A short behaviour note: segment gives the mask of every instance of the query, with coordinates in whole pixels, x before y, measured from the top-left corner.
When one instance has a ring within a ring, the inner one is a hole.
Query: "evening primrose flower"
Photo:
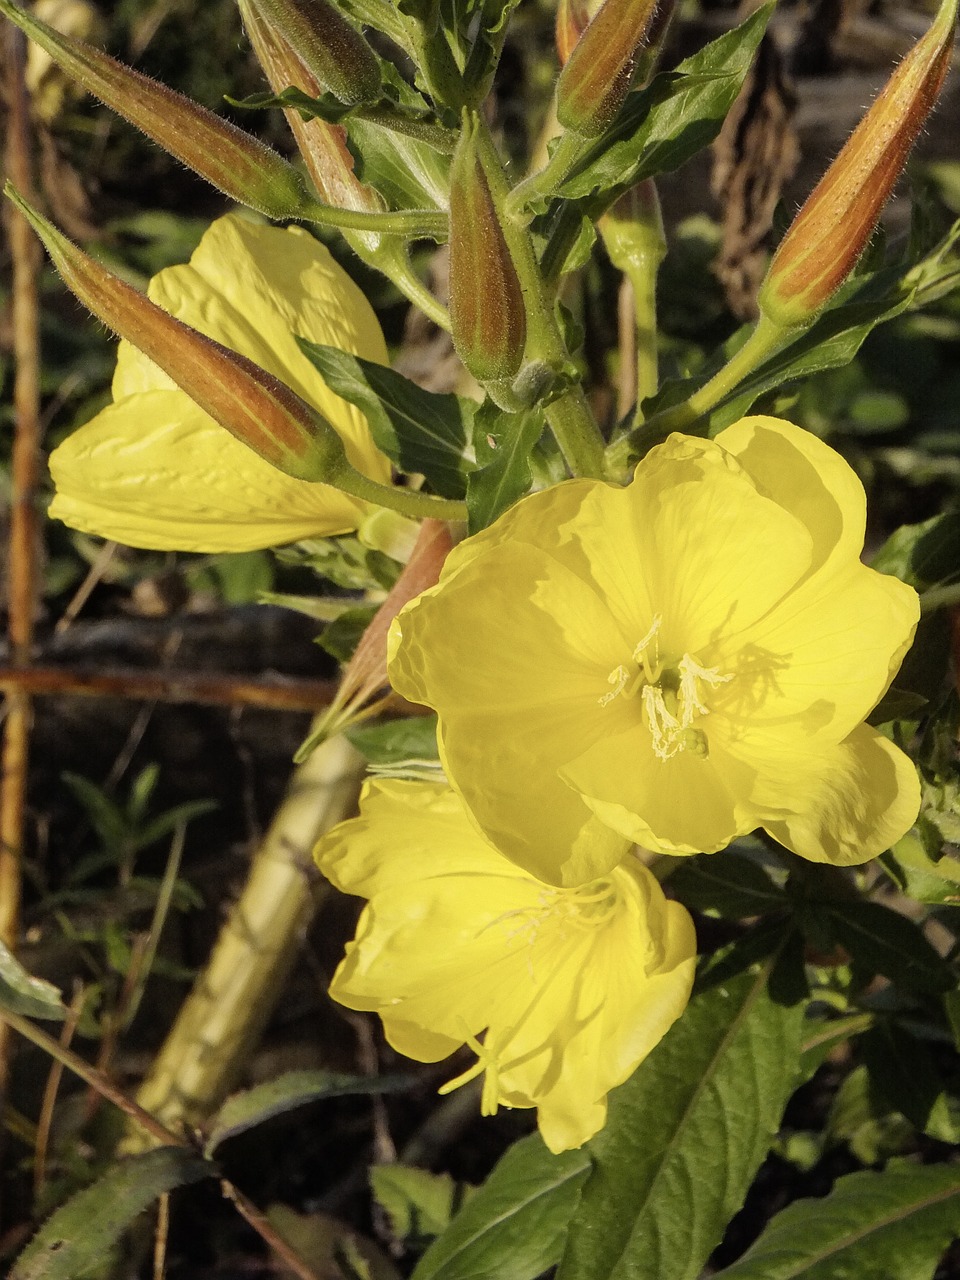
[[[57,489],[49,513],[75,528],[139,547],[209,552],[246,551],[306,538],[344,533],[357,527],[370,507],[330,486],[293,478],[270,465],[214,421],[132,344],[121,340],[113,383],[113,402],[52,453],[49,466]],[[294,334],[382,363],[386,361],[385,344],[372,308],[325,248],[300,228],[277,229],[229,215],[212,223],[188,264],[164,269],[149,282],[148,297],[178,319],[255,362],[323,414],[343,440],[349,461],[372,480],[390,482],[390,464],[374,445],[362,413],[333,394],[296,344]]]
[[[865,520],[865,492],[849,466],[829,446],[789,423],[756,416],[730,426],[712,441],[674,435],[644,458],[627,488],[579,479],[533,495],[451,553],[438,585],[407,607],[394,623],[390,675],[398,693],[439,711],[442,759],[472,818],[503,853],[545,881],[570,885],[608,873],[632,841],[671,855],[715,851],[758,826],[805,859],[841,864],[860,863],[882,852],[909,828],[919,808],[918,779],[907,757],[863,720],[888,688],[913,636],[920,609],[913,589],[860,564]]]
[[[477,1055],[477,1063],[442,1088],[445,1093],[482,1074],[482,1112],[492,1115],[499,1105],[537,1108],[540,1133],[553,1152],[582,1145],[604,1125],[607,1092],[625,1080],[665,1033],[687,1004],[694,973],[696,944],[692,921],[683,907],[666,899],[653,875],[633,858],[596,880],[571,889],[546,885],[517,868],[478,834],[455,793],[443,783],[382,780],[365,784],[359,817],[338,826],[317,847],[319,867],[340,890],[370,899],[331,985],[331,995],[349,1008],[379,1013],[389,1044],[410,1058],[434,1063],[467,1044]]]

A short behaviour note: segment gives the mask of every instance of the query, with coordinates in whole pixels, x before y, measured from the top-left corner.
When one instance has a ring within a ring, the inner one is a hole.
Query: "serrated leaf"
[[[473,437],[478,468],[467,477],[466,497],[468,510],[468,531],[472,534],[488,526],[504,511],[528,491],[532,482],[530,456],[543,431],[543,419],[539,410],[507,415],[487,400],[476,413]]]
[[[674,72],[657,75],[649,87],[631,97],[617,122],[599,144],[590,150],[559,187],[557,194],[566,199],[582,199],[600,191],[625,190],[640,180],[674,170],[714,141],[747,75],[774,8],[770,3],[757,10],[742,24],[680,63]]]
[[[728,850],[713,855],[684,860],[670,875],[670,885],[675,894],[683,904],[701,912],[711,911],[727,919],[741,919],[784,909],[786,902],[784,893],[761,867],[751,859]]]
[[[437,733],[437,715],[409,717],[372,724],[361,724],[350,727],[344,732],[352,745],[373,765],[393,765],[415,760],[438,760]]]
[[[275,1079],[232,1096],[212,1119],[211,1128],[204,1147],[204,1154],[209,1157],[224,1141],[287,1111],[326,1098],[397,1091],[410,1088],[412,1081],[410,1076],[384,1076],[380,1077],[358,1076],[319,1070],[298,1070],[285,1073]]]
[[[426,1252],[413,1273],[412,1280],[519,1280],[533,1280],[558,1261],[569,1221],[590,1167],[589,1157],[581,1149],[552,1156],[536,1133],[517,1142],[504,1155],[486,1181],[456,1215],[447,1230]]]
[[[428,392],[389,368],[356,357],[336,347],[323,346],[298,337],[298,344],[326,381],[330,389],[365,413],[376,444],[405,474],[422,473],[436,493],[449,498],[462,498],[466,492],[467,476],[475,465],[468,447],[476,403],[454,395]]]
[[[388,1215],[393,1233],[400,1240],[422,1240],[437,1237],[449,1224],[454,1205],[456,1185],[449,1174],[436,1174],[411,1166],[395,1163],[371,1166],[369,1173],[371,1189],[376,1200]]]
[[[803,1008],[776,1005],[768,995],[767,968],[710,989],[695,999],[630,1080],[611,1095],[607,1125],[589,1146],[595,1169],[585,1184],[557,1280],[696,1280],[732,1215],[737,1211],[779,1125],[784,1106],[795,1085]]]
[[[878,903],[859,900],[818,904],[815,917],[828,931],[833,941],[843,947],[857,964],[910,990],[939,994],[956,987],[956,979],[951,967],[927,940],[919,928],[900,913]]]
[[[717,1274],[716,1280],[851,1280],[852,1276],[872,1280],[932,1280],[939,1258],[960,1232],[960,1165],[911,1167],[900,1165],[881,1172],[860,1172],[839,1179],[831,1193],[820,1199],[802,1199],[778,1214],[741,1260]]]
[[[216,1167],[192,1151],[177,1147],[166,1147],[119,1161],[99,1180],[73,1197],[49,1218],[14,1264],[8,1280],[75,1280],[89,1268],[109,1257],[111,1248],[130,1224],[163,1193],[217,1174]]]
[[[59,989],[49,982],[32,976],[16,959],[5,945],[0,940],[0,1008],[28,1017],[61,1020],[67,1015]]]

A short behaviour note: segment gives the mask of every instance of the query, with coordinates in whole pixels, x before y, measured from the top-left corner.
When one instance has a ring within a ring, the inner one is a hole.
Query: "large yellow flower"
[[[442,783],[383,781],[366,783],[359,817],[336,827],[316,850],[320,868],[341,890],[370,899],[331,986],[331,995],[350,1008],[378,1012],[391,1045],[418,1061],[437,1062],[467,1043],[478,1055],[477,1065],[446,1086],[444,1092],[483,1072],[482,1110],[491,1115],[499,1106],[537,1107],[540,1132],[553,1152],[580,1146],[604,1125],[607,1092],[628,1077],[686,1006],[693,978],[696,944],[692,922],[682,905],[667,901],[653,875],[631,858],[604,877],[573,889],[550,887],[518,869],[478,835],[455,793]]]
[[[865,518],[864,489],[840,455],[808,433],[775,418],[743,419],[710,441],[676,435],[646,456],[625,489],[590,480],[572,481],[528,498],[451,554],[438,585],[405,608],[393,626],[391,679],[402,696],[438,709],[446,771],[481,830],[508,856],[544,880],[572,885],[608,871],[631,841],[671,854],[714,851],[759,825],[803,858],[842,864],[860,863],[881,852],[910,826],[920,805],[917,776],[906,756],[862,721],[885,692],[911,640],[919,612],[915,591],[860,564]]]
[[[120,341],[113,385],[113,403],[73,434],[51,455],[50,466],[57,490],[49,513],[76,528],[139,547],[212,552],[250,550],[312,536],[326,536],[355,529],[369,508],[335,488],[294,479],[269,465],[210,418],[164,373],[129,342]],[[373,480],[390,481],[389,462],[374,446],[363,414],[332,393],[296,344],[294,334],[380,362],[387,360],[384,341],[374,314],[364,297],[323,246],[300,228],[275,229],[230,215],[213,222],[188,264],[165,269],[150,281],[148,296],[183,322],[256,362],[320,411],[342,436],[350,462]]]

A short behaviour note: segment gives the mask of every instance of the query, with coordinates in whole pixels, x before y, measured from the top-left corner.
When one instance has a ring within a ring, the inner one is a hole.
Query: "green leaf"
[[[77,1280],[85,1271],[108,1258],[112,1247],[127,1227],[164,1192],[217,1175],[216,1167],[193,1152],[184,1148],[166,1147],[117,1162],[97,1182],[75,1195],[49,1218],[14,1264],[8,1280]]]
[[[344,610],[338,618],[329,624],[318,638],[317,642],[322,649],[344,665],[350,660],[377,611],[377,606],[367,606],[363,605]]]
[[[468,531],[472,534],[488,526],[504,511],[528,491],[532,482],[530,456],[543,431],[542,414],[537,410],[516,414],[506,414],[488,399],[477,411],[474,424],[473,440],[478,466],[467,478]]]
[[[633,1280],[640,1277],[696,1280],[731,1217],[739,1208],[778,1127],[784,1106],[796,1082],[803,1006],[777,1006],[768,994],[766,968],[714,987],[697,998],[625,1085],[611,1095],[607,1125],[589,1146],[595,1169],[585,1184],[557,1280]]]
[[[859,1041],[860,1055],[868,1071],[871,1089],[876,1091],[888,1109],[900,1112],[921,1132],[940,1141],[956,1143],[960,1136],[951,1117],[944,1082],[932,1054],[925,1044],[905,1028],[886,1018],[868,1030]]]
[[[209,1157],[225,1141],[282,1113],[325,1098],[380,1093],[411,1088],[412,1078],[408,1076],[384,1076],[380,1077],[358,1076],[319,1070],[298,1070],[284,1073],[277,1078],[232,1096],[212,1119],[211,1128],[203,1152]]]
[[[960,1168],[956,1165],[918,1167],[899,1165],[880,1172],[860,1172],[839,1179],[828,1197],[800,1200],[777,1215],[743,1258],[718,1274],[716,1280],[850,1280],[932,1280],[939,1258],[960,1232]]]
[[[632,96],[612,129],[573,169],[556,193],[563,198],[581,199],[599,192],[623,191],[642,179],[673,170],[709,145],[715,138],[746,77],[774,7],[768,3],[754,12],[745,22],[679,64],[675,71],[657,75],[649,87]]]
[[[429,393],[389,368],[356,357],[336,347],[323,346],[298,337],[298,344],[326,381],[331,390],[359,408],[365,414],[376,444],[405,474],[422,473],[436,492],[446,498],[462,498],[466,491],[466,476],[474,467],[468,446],[476,403],[452,394]]]
[[[434,1174],[415,1167],[395,1163],[371,1166],[369,1173],[371,1189],[376,1200],[388,1215],[393,1233],[399,1239],[416,1241],[439,1236],[449,1224],[453,1212],[456,1186],[449,1174]]]
[[[786,905],[785,895],[758,863],[731,850],[715,854],[696,858],[684,858],[670,876],[671,889],[684,905],[701,912],[711,912],[725,918],[737,920],[776,911],[782,912]]]
[[[395,765],[413,761],[429,761],[438,760],[437,734],[437,717],[433,715],[410,717],[382,722],[377,724],[363,724],[352,726],[345,731],[348,739],[371,765]]]
[[[872,567],[881,572],[895,576],[922,591],[947,581],[956,581],[960,574],[960,512],[949,511],[920,523],[902,526],[890,536],[872,560]]]
[[[412,1280],[511,1280],[534,1280],[559,1259],[568,1224],[591,1164],[583,1150],[552,1155],[536,1133],[517,1142],[504,1155],[486,1181],[456,1215],[447,1230],[426,1252],[413,1273]]]
[[[61,774],[63,780],[83,807],[89,820],[106,850],[116,855],[122,849],[130,834],[130,826],[127,816],[122,809],[109,798],[100,787],[82,776],[66,771]]]
[[[900,913],[879,903],[852,899],[816,905],[815,921],[826,929],[833,942],[843,947],[857,964],[871,972],[881,974],[896,984],[915,991],[938,994],[956,987],[956,979],[950,966],[931,945],[917,926]]]
[[[28,1017],[63,1020],[66,1013],[60,991],[49,982],[33,977],[23,968],[4,944],[0,940],[0,1008]]]

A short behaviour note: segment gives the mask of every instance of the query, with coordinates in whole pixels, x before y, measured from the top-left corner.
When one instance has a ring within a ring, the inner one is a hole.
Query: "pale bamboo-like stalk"
[[[39,328],[37,286],[40,256],[32,231],[20,212],[10,209],[7,216],[12,272],[12,311],[14,374],[14,431],[8,555],[8,631],[12,663],[22,667],[29,661],[34,619],[38,527],[35,500],[39,468],[40,422]],[[22,856],[31,715],[29,698],[19,689],[7,697],[0,765],[0,940],[13,951],[17,946],[20,923]],[[28,103],[24,80],[24,38],[8,24],[3,42],[7,109],[7,132],[4,155],[5,172],[25,192],[33,190]],[[0,1027],[0,1097],[5,1093],[11,1041],[5,1027]]]
[[[353,811],[363,770],[363,760],[341,735],[326,741],[294,772],[288,791],[253,861],[246,884],[223,927],[212,952],[138,1092],[136,1102],[168,1128],[176,1131],[202,1123],[214,1112],[235,1085],[283,987],[323,889],[313,864],[312,850],[319,837]],[[127,1148],[143,1145],[145,1132],[129,1136]]]

